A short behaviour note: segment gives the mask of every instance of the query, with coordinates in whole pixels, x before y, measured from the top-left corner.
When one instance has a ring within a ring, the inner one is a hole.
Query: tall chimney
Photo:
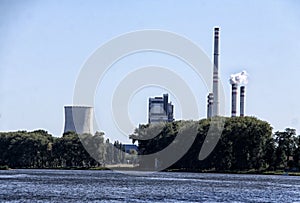
[[[240,89],[240,117],[244,117],[245,105],[245,86],[241,86]]]
[[[208,98],[207,113],[207,118],[211,118],[212,117],[213,105],[213,93],[209,93]]]
[[[168,114],[168,94],[163,94],[163,108],[166,115]]]
[[[213,109],[212,116],[218,116],[219,114],[219,87],[218,89],[219,83],[218,85],[219,81],[219,27],[215,27],[214,30],[214,46],[213,67],[213,99],[214,97],[213,105]]]
[[[237,84],[233,83],[232,86],[232,106],[231,115],[232,117],[236,117],[237,109]]]

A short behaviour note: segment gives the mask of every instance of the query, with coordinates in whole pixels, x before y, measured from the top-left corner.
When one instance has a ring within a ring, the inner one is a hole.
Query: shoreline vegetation
[[[123,144],[117,141],[111,143],[109,139],[104,139],[104,133],[96,131],[95,135],[87,134],[77,134],[73,132],[64,133],[62,137],[55,137],[43,130],[8,132],[0,132],[0,169],[5,170],[10,169],[65,169],[82,170],[86,169],[95,170],[123,170],[154,171],[158,169],[168,172],[234,173],[241,174],[283,174],[298,175],[300,166],[300,137],[295,130],[290,128],[272,133],[272,127],[268,122],[260,120],[254,117],[238,117],[232,118],[224,117],[225,125],[214,149],[205,159],[199,160],[199,153],[206,139],[211,123],[211,119],[202,119],[198,121],[177,121],[152,125],[140,125],[129,138],[138,143],[138,151],[133,149],[127,150]],[[173,157],[188,139],[193,141],[188,150],[171,165],[165,166],[162,157],[152,156],[146,160],[143,155],[154,154],[166,148],[172,143],[173,147],[169,155]],[[175,142],[178,133],[184,134],[185,139]]]

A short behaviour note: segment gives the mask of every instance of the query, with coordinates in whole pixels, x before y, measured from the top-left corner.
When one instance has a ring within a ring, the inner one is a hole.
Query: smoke
[[[247,80],[248,75],[246,71],[242,71],[242,72],[236,74],[232,74],[230,77],[230,84],[245,85],[248,83],[248,78]]]

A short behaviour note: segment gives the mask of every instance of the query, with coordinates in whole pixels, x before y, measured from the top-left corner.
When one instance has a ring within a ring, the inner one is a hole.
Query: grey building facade
[[[174,114],[173,116],[174,107],[171,102],[168,102],[168,94],[163,94],[163,97],[159,97],[149,98],[149,104],[148,119],[148,123],[171,122],[174,121]]]

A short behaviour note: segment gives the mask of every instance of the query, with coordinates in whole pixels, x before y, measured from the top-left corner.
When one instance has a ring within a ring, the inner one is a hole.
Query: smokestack
[[[163,94],[163,107],[164,111],[166,114],[167,116],[168,112],[168,94]]]
[[[92,134],[93,132],[93,109],[92,107],[82,106],[65,106],[65,124],[64,133],[71,131],[81,134],[87,133]]]
[[[232,84],[232,117],[235,117],[237,112],[237,89],[239,85],[240,87],[240,116],[243,117],[244,115],[245,107],[245,86],[248,82],[248,75],[246,71],[242,71],[242,72],[230,75],[230,81],[229,79],[231,86]]]
[[[240,117],[244,117],[245,105],[245,86],[241,86],[240,89]]]
[[[212,116],[218,116],[219,114],[219,87],[218,89],[219,83],[218,85],[219,81],[219,27],[215,27],[214,30],[214,48],[213,65],[214,63],[213,70],[213,99],[214,97],[213,105],[213,109]]]
[[[237,84],[233,83],[232,86],[232,108],[231,115],[232,117],[236,117],[237,109]]]
[[[207,113],[207,118],[211,118],[212,117],[213,105],[213,101],[214,97],[213,99],[213,93],[209,93],[208,98]]]

